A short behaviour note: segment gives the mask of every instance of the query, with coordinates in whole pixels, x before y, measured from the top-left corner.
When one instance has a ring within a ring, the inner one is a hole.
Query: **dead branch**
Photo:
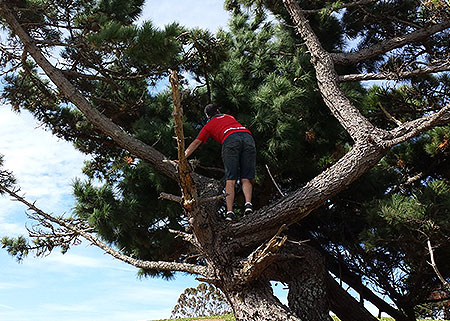
[[[431,243],[431,242],[428,238],[427,242],[430,258],[431,262],[428,263],[432,266],[432,267],[435,273],[439,279],[446,288],[450,290],[450,283],[447,281],[445,279],[442,275],[437,267],[434,257],[434,252]]]
[[[169,228],[169,232],[173,234],[176,234],[178,238],[179,237],[195,246],[196,248],[200,249],[201,247],[200,245],[193,234],[186,233],[181,231],[170,229]]]
[[[214,202],[225,199],[228,194],[222,194],[220,195],[219,195],[203,199],[201,199],[200,198],[199,205],[204,204],[210,202]]]
[[[282,197],[285,197],[286,196],[281,190],[279,186],[276,182],[267,164],[265,166],[268,173],[273,183]]]
[[[380,102],[378,104],[380,108],[381,108],[383,112],[389,120],[393,121],[397,126],[399,126],[403,123],[402,122],[396,119],[384,108]]]
[[[205,170],[218,172],[223,174],[225,172],[223,168],[211,167],[200,165],[199,161],[194,159],[195,160],[191,160],[190,162],[192,166],[200,168]]]
[[[281,237],[280,238],[280,234],[288,227],[284,224],[279,229],[276,235],[271,238],[268,242],[260,246],[247,257],[245,261],[241,262],[242,268],[235,274],[235,278],[237,283],[242,285],[247,284],[257,279],[264,271],[275,259],[277,254],[281,248],[287,240],[287,236]]]
[[[172,70],[169,79],[172,89],[172,94],[174,109],[173,113],[174,119],[174,130],[175,132],[178,150],[178,168],[179,184],[181,188],[183,197],[183,206],[187,213],[189,223],[192,227],[193,232],[198,243],[203,247],[211,244],[211,240],[213,239],[213,230],[215,225],[213,221],[213,217],[207,215],[203,215],[200,210],[196,183],[194,181],[192,175],[193,175],[191,167],[185,155],[185,141],[183,129],[183,110],[181,104],[181,98],[179,90],[178,74]],[[204,249],[200,252],[204,252],[205,248]]]
[[[185,141],[183,127],[183,111],[181,105],[181,97],[179,91],[178,76],[176,71],[171,71],[171,74],[169,78],[172,88],[172,94],[174,109],[173,113],[174,119],[174,129],[176,136],[178,155],[178,172],[179,180],[183,195],[184,202],[183,205],[188,212],[188,216],[192,216],[198,210],[197,199],[197,189],[191,175],[191,168],[185,155]]]
[[[182,197],[167,193],[162,192],[159,197],[160,199],[164,199],[172,201],[177,203],[182,204]]]

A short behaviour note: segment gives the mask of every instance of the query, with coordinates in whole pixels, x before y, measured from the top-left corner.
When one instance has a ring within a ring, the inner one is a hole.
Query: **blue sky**
[[[169,282],[157,279],[137,279],[135,268],[124,263],[113,259],[98,249],[87,244],[83,244],[73,248],[65,255],[56,252],[45,258],[27,257],[21,265],[0,248],[0,320],[11,321],[132,321],[168,318],[179,295],[184,289],[198,284],[193,277],[180,274],[174,280]],[[71,183],[75,177],[82,177],[81,169],[85,156],[79,153],[69,144],[56,138],[39,126],[30,115],[24,112],[20,115],[13,113],[8,106],[0,106],[0,154],[5,155],[5,167],[13,171],[23,192],[29,200],[37,200],[36,205],[49,212],[58,214],[70,211],[74,204],[71,194]],[[197,26],[209,29],[214,32],[220,27],[226,27],[228,14],[223,8],[223,2],[218,0],[191,0],[187,1],[163,0],[156,1],[148,0],[145,7],[141,20],[151,20],[159,27],[175,21],[189,27]],[[25,225],[31,226],[31,222],[27,221],[24,206],[3,196],[0,200],[0,236],[14,236],[26,234]]]

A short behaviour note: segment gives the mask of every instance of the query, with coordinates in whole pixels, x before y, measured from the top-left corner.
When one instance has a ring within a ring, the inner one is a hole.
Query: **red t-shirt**
[[[223,114],[214,117],[208,121],[206,125],[202,129],[199,134],[197,138],[203,142],[201,143],[206,143],[207,139],[210,137],[222,144],[224,141],[230,134],[238,132],[247,132],[251,134],[251,132],[240,124],[232,115]]]

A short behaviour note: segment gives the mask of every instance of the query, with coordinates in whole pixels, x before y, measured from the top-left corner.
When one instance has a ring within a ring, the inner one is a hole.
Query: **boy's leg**
[[[227,212],[233,211],[234,200],[235,198],[235,188],[236,180],[226,180],[226,182],[225,191],[227,195],[226,198],[226,202]]]
[[[240,157],[240,174],[242,182],[242,187],[245,199],[245,214],[250,214],[253,212],[252,197],[252,191],[253,187],[252,184],[252,180],[255,176],[256,156],[256,151],[255,144],[254,140],[250,134],[245,134],[243,141],[243,146],[242,151]]]
[[[250,179],[242,179],[242,188],[246,203],[251,203],[252,199],[252,183]]]
[[[232,134],[227,138],[223,144],[222,149],[222,157],[224,165],[226,185],[225,186],[226,198],[227,212],[233,211],[233,208],[235,196],[235,187],[239,172],[239,157],[240,143],[239,136],[236,136],[236,134]]]

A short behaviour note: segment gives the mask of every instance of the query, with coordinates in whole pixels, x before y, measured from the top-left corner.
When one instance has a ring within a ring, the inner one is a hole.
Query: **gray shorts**
[[[222,148],[222,155],[225,171],[225,180],[250,179],[255,178],[256,154],[256,149],[253,137],[248,132],[237,132],[228,136],[223,143]]]

